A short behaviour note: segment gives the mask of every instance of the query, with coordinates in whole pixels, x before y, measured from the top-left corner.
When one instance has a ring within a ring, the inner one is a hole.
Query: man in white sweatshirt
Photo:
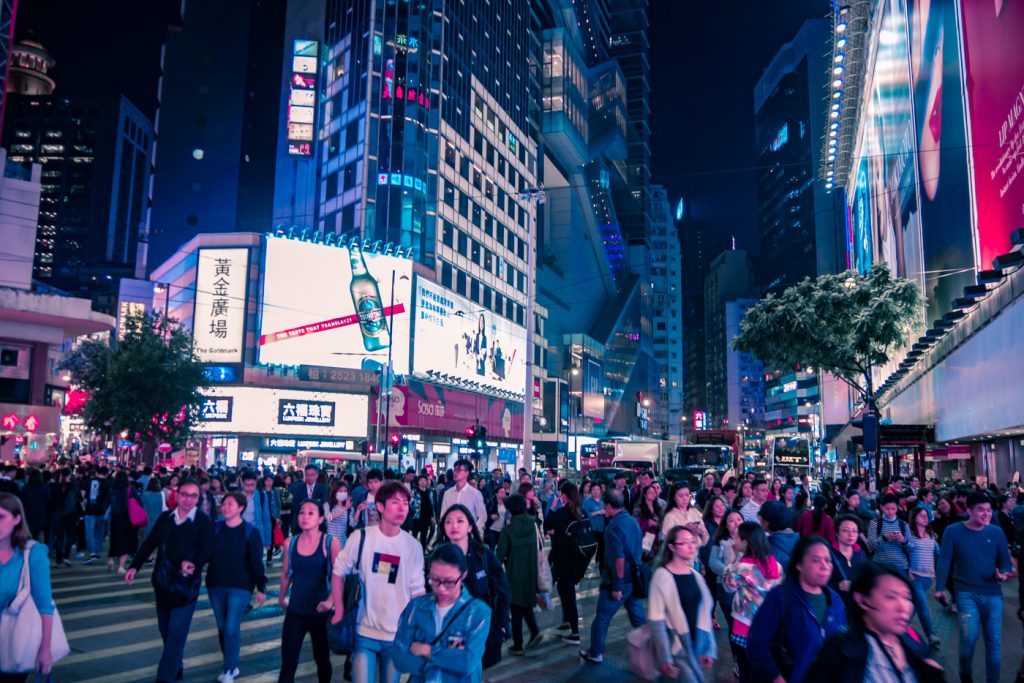
[[[419,542],[401,527],[409,511],[410,494],[407,488],[396,480],[381,485],[374,496],[380,516],[379,525],[354,531],[335,560],[332,581],[332,598],[335,605],[332,624],[342,621],[344,607],[343,578],[355,570],[357,562],[364,589],[360,600],[356,643],[353,655],[353,680],[357,683],[376,683],[378,667],[384,674],[380,679],[386,683],[399,683],[400,676],[387,651],[394,641],[400,616],[408,603],[414,598],[425,593],[423,550]]]

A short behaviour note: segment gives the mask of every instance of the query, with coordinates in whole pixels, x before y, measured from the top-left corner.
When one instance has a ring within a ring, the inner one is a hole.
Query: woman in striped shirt
[[[915,609],[930,645],[937,647],[940,642],[932,626],[928,604],[929,589],[935,577],[935,561],[939,554],[939,545],[930,527],[927,509],[919,506],[914,508],[910,514],[909,521],[911,532],[907,542],[909,558],[909,574],[913,590],[913,600]]]

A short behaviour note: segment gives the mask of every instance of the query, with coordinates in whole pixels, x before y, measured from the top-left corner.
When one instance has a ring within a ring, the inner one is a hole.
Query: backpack
[[[587,516],[570,523],[566,528],[565,534],[575,548],[582,559],[586,559],[587,563],[593,558],[597,551],[598,546],[596,536],[593,530],[591,521]]]
[[[243,520],[242,524],[244,525],[245,539],[247,545],[254,529],[254,525]],[[227,525],[222,519],[214,524],[214,539],[221,529]]]

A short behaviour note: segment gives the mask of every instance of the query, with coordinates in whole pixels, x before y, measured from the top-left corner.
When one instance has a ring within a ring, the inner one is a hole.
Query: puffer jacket
[[[511,603],[519,607],[528,608],[536,604],[538,577],[537,572],[538,528],[534,517],[529,514],[514,515],[510,522],[500,533],[496,550],[496,555],[505,565],[511,588]]]
[[[474,683],[482,680],[482,664],[491,618],[491,610],[485,603],[472,597],[464,588],[459,597],[445,616],[439,634],[436,628],[437,601],[434,594],[430,593],[414,598],[402,612],[394,642],[388,651],[399,672],[411,674],[410,683],[422,683],[436,679],[439,673],[441,683]],[[410,647],[413,642],[432,644],[430,659],[411,654]]]

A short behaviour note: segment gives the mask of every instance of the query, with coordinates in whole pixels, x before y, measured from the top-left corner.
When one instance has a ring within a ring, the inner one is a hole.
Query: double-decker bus
[[[612,467],[615,456],[615,447],[613,441],[599,441],[598,443],[592,444],[587,444],[580,446],[579,459],[579,470],[580,474],[584,475],[592,469]]]
[[[788,434],[770,437],[769,442],[769,460],[772,478],[779,478],[786,482],[792,479],[799,481],[801,476],[805,474],[810,476],[812,471],[810,440],[808,436],[797,434]]]

